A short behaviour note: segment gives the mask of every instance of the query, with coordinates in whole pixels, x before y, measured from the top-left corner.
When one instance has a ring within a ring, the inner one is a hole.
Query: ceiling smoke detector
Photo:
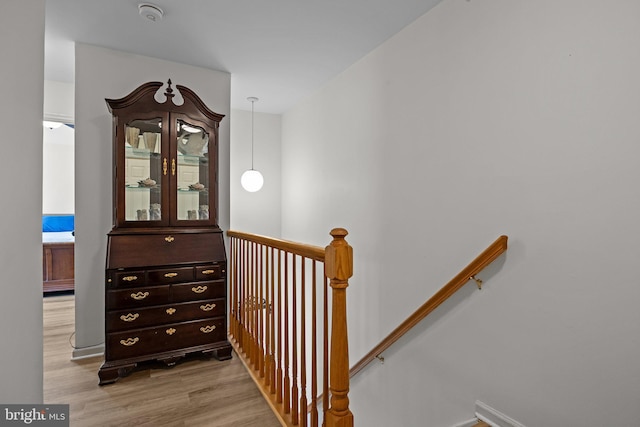
[[[156,5],[148,3],[140,3],[138,6],[139,10],[139,14],[146,19],[154,22],[162,20],[164,13],[162,9]]]

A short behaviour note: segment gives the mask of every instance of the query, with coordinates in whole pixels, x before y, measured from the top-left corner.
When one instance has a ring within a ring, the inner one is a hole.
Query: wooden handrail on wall
[[[345,240],[346,230],[338,228],[331,231],[333,241],[325,248],[236,231],[228,231],[230,246],[229,280],[230,284],[229,337],[232,345],[283,426],[318,426],[318,396],[326,396],[321,400],[326,427],[353,427],[353,416],[348,407],[349,367],[346,310],[346,289],[353,270],[352,248]],[[332,288],[331,305],[328,301],[328,288]],[[329,336],[329,315],[331,315],[331,332]],[[318,393],[320,379],[322,391]],[[317,267],[324,263],[324,269]]]
[[[412,328],[427,316],[462,287],[471,280],[475,280],[480,287],[481,282],[475,276],[498,257],[507,250],[507,241],[508,237],[503,235],[487,248],[466,267],[419,308],[384,339],[350,369],[350,376],[352,377],[364,368],[397,341]]]

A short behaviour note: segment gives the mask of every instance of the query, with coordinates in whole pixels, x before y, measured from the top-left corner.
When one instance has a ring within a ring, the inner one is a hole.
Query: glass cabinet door
[[[210,174],[210,157],[209,152],[210,144],[210,136],[206,128],[179,118],[176,122],[176,157],[177,161],[176,170],[176,217],[178,221],[204,221],[209,222],[210,214],[210,188],[212,184]]]
[[[133,120],[125,125],[125,133],[124,156],[125,160],[124,171],[125,188],[124,207],[125,221],[162,221],[162,176],[164,167],[161,153],[162,117],[142,120]]]

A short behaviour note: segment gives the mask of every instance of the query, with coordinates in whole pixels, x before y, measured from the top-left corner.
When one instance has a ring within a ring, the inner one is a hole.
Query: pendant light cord
[[[252,107],[251,108],[251,170],[254,170],[254,103],[259,99],[255,97],[248,97],[247,100],[251,102]]]
[[[251,102],[252,106],[251,127],[251,168],[253,171],[254,167],[254,102],[255,102],[252,98]]]

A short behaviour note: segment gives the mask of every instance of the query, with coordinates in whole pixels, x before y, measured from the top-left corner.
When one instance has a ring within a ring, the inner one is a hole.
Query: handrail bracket
[[[479,290],[482,290],[482,286],[483,282],[481,279],[475,277],[475,275],[472,276],[468,279],[470,280],[474,280],[476,283]]]

